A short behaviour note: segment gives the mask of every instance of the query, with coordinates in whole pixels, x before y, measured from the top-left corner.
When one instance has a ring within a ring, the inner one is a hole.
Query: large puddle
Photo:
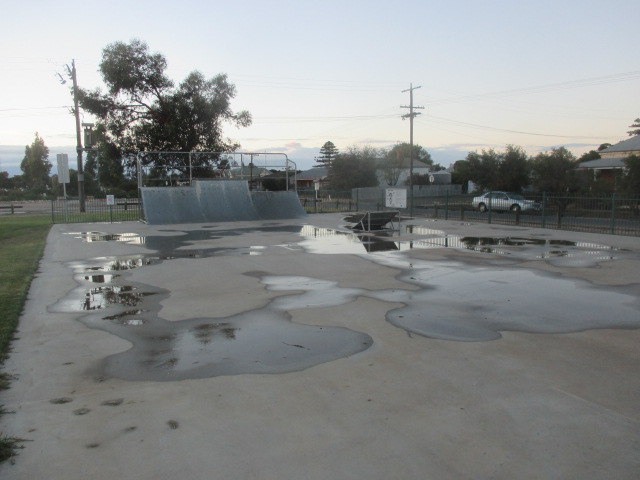
[[[464,263],[421,261],[398,252],[416,249],[451,248],[491,255],[512,255],[575,266],[591,265],[616,258],[619,252],[604,245],[545,239],[512,237],[498,238],[448,236],[438,230],[407,225],[406,232],[428,237],[406,242],[384,232],[376,235],[315,227],[273,225],[259,230],[299,234],[299,241],[282,246],[294,252],[365,255],[372,262],[399,270],[398,279],[407,289],[375,290],[340,286],[335,282],[308,276],[284,276],[261,272],[245,272],[259,280],[265,289],[283,293],[263,307],[224,318],[196,318],[172,322],[161,319],[161,301],[171,293],[149,285],[134,284],[128,280],[130,270],[151,267],[175,258],[200,259],[218,255],[258,255],[264,253],[265,245],[232,248],[215,246],[215,239],[257,230],[252,229],[218,230],[213,227],[190,231],[167,230],[165,235],[109,234],[98,232],[76,232],[72,235],[86,242],[116,241],[132,245],[142,245],[157,252],[153,255],[133,255],[70,263],[79,286],[50,308],[53,312],[82,312],[81,321],[90,327],[107,331],[131,342],[131,349],[107,358],[104,365],[105,375],[132,380],[164,381],[250,373],[282,373],[300,370],[358,353],[370,347],[374,341],[370,336],[342,327],[304,325],[291,322],[290,312],[300,309],[323,308],[349,303],[362,296],[405,306],[388,310],[384,316],[392,324],[409,332],[430,338],[460,341],[485,341],[498,339],[504,331],[540,333],[564,333],[603,328],[640,328],[640,303],[635,291],[592,286],[589,282],[568,279],[518,268],[468,265]]]

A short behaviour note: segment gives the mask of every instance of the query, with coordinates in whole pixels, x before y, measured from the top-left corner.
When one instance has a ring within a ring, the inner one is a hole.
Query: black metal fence
[[[80,204],[78,199],[61,199],[51,201],[51,214],[53,223],[76,223],[105,222],[136,221],[143,218],[142,205],[138,198],[114,198],[112,202],[105,199],[85,199],[85,211],[81,211]]]
[[[316,191],[300,191],[299,195],[302,203],[308,213],[328,213],[362,211],[400,210],[402,215],[464,221],[483,222],[494,224],[558,229],[632,236],[640,236],[640,197],[623,197],[615,195],[596,197],[583,196],[537,195],[527,195],[526,200],[538,202],[535,210],[524,207],[512,208],[513,204],[503,205],[496,201],[491,207],[481,207],[473,202],[474,195],[452,195],[417,197],[407,200],[407,208],[385,208],[384,198],[374,199],[369,197],[365,200],[358,198],[357,192]]]
[[[524,226],[621,235],[640,236],[640,197],[620,197],[616,195],[598,197],[543,195],[527,196],[527,200],[538,202],[539,209],[517,208],[483,208],[473,202],[474,195],[447,198],[434,198],[420,205],[414,210],[415,214],[444,219],[485,222],[495,224]]]
[[[597,197],[545,195],[527,195],[525,199],[538,202],[539,210],[499,208],[480,209],[473,195],[446,195],[413,198],[413,206],[408,198],[408,208],[385,208],[385,197],[360,199],[356,191],[300,190],[298,194],[302,205],[308,213],[324,213],[399,210],[403,216],[411,216],[499,224],[635,236],[640,236],[640,197],[623,197],[615,195]],[[104,222],[135,221],[143,219],[142,203],[138,198],[120,198],[109,202],[105,199],[87,199],[84,212],[80,211],[78,199],[51,201],[51,214],[53,223]]]

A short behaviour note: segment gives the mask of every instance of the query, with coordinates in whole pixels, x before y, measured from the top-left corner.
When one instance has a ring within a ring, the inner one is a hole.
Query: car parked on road
[[[534,201],[525,199],[522,195],[499,191],[491,191],[482,195],[474,197],[472,201],[472,206],[481,212],[485,212],[490,209],[493,211],[510,211],[514,213],[518,213],[522,211],[531,212],[539,212],[543,209],[541,203]]]

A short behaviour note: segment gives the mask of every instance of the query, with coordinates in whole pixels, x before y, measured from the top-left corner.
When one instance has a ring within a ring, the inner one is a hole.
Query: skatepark
[[[4,371],[17,377],[0,401],[11,414],[3,417],[3,434],[24,439],[24,447],[13,462],[0,465],[0,478],[273,479],[444,479],[636,478],[640,467],[640,247],[637,238],[426,219],[402,219],[391,231],[355,232],[343,214],[305,215],[283,198],[263,200],[283,204],[278,215],[260,214],[259,200],[252,199],[242,208],[257,211],[248,218],[180,221],[180,203],[193,205],[193,199],[170,201],[179,207],[145,211],[150,223],[54,224]]]

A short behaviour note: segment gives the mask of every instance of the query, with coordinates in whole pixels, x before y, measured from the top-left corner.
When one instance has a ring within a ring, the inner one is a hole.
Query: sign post
[[[385,191],[385,206],[389,208],[406,208],[407,200],[407,190],[403,188],[387,188]]]
[[[110,220],[112,224],[113,222],[113,207],[115,204],[115,196],[113,195],[106,195],[106,203],[109,207],[110,215]]]
[[[68,154],[57,154],[57,161],[58,181],[63,184],[63,193],[66,201],[66,183],[70,183],[70,178],[68,164]]]

